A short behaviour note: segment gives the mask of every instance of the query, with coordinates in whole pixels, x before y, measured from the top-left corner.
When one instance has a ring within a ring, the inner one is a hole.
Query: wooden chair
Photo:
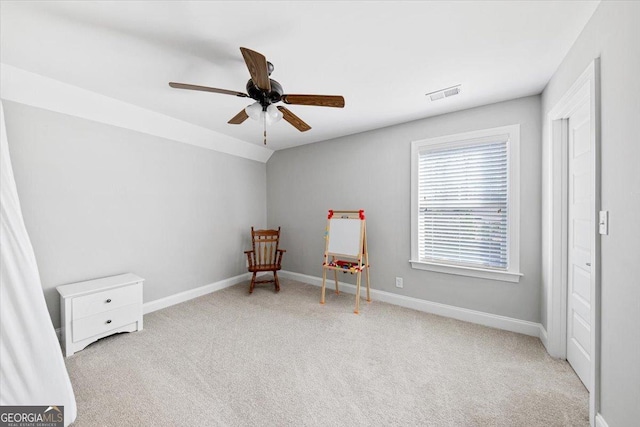
[[[275,229],[265,230],[255,230],[252,226],[251,230],[252,238],[252,250],[244,251],[248,259],[248,270],[253,273],[249,293],[253,292],[256,283],[275,283],[275,292],[279,292],[280,288],[277,271],[281,269],[281,262],[283,254],[287,250],[278,249],[280,230],[280,226],[276,231]],[[256,275],[260,272],[273,272],[273,280],[256,280]]]

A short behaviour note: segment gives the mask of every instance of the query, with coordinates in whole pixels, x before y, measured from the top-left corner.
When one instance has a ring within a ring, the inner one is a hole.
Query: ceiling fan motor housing
[[[265,109],[268,105],[279,102],[284,92],[282,87],[276,80],[270,79],[271,91],[264,91],[257,87],[254,83],[252,79],[249,79],[247,83],[246,88],[248,95],[253,99],[259,102]]]

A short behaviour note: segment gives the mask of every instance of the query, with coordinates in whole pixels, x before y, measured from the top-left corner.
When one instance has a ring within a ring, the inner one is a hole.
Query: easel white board
[[[329,241],[328,255],[338,255],[356,258],[362,253],[362,238],[361,234],[362,230],[360,219],[338,218],[333,218],[329,220],[331,233]]]

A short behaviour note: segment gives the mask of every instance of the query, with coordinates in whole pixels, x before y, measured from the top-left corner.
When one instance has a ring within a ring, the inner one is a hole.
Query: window
[[[519,125],[508,126],[412,142],[412,211],[411,216],[412,244],[411,263],[413,268],[514,282],[518,281],[521,275],[519,271]]]

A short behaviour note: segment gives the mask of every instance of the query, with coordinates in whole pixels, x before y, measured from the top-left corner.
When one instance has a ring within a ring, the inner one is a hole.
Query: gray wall
[[[266,168],[264,164],[164,139],[10,102],[4,101],[9,146],[24,217],[38,263],[46,300],[54,325],[59,326],[59,302],[55,287],[62,284],[132,271],[145,278],[144,301],[148,302],[246,272],[243,251],[250,247],[250,227],[266,225]]]
[[[367,229],[373,288],[427,300],[535,322],[540,321],[540,202],[541,138],[540,97],[534,96],[506,102],[490,105],[309,145],[277,151],[267,163],[268,194],[267,201],[267,218],[269,226],[283,226],[282,245],[287,251],[282,264],[286,270],[321,277],[327,209],[366,209]],[[412,269],[408,261],[410,257],[410,141],[445,135],[520,123],[521,127],[521,271],[525,275],[518,284],[431,272]],[[395,288],[395,276],[404,277],[404,289]],[[353,281],[351,275],[341,275],[341,280]]]
[[[610,234],[601,238],[601,274],[602,291],[601,324],[601,413],[610,427],[637,425],[640,417],[640,223],[638,216],[640,209],[640,140],[638,126],[640,113],[640,2],[618,2],[604,1],[598,8],[544,91],[542,99],[543,113],[548,113],[594,58],[601,57],[601,161],[602,209],[610,211]],[[546,312],[546,304],[541,308]]]

